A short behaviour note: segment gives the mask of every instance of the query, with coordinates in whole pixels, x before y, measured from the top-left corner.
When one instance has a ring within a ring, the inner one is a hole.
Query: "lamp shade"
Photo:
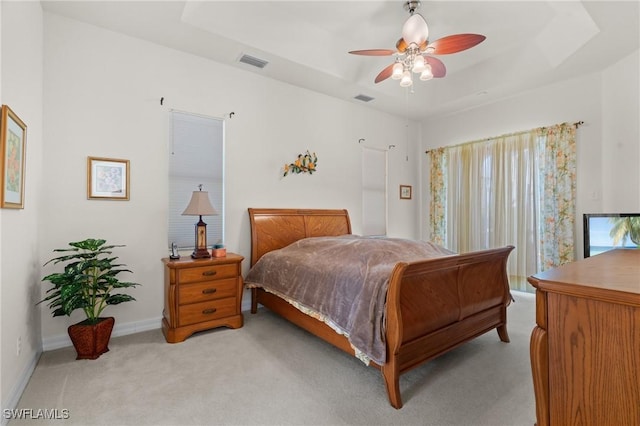
[[[182,214],[183,215],[192,215],[196,216],[213,215],[217,215],[217,212],[212,205],[209,198],[207,191],[203,191],[193,191],[191,200],[186,208]]]

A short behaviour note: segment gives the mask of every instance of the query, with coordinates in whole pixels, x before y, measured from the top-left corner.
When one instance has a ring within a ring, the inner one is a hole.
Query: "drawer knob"
[[[202,276],[211,276],[216,275],[217,272],[214,270],[212,271],[207,271],[203,272]]]
[[[203,294],[212,294],[216,292],[218,290],[215,288],[208,288],[208,289],[201,290]]]
[[[208,308],[210,309],[206,309],[202,311],[202,314],[212,314],[216,312],[216,308]]]

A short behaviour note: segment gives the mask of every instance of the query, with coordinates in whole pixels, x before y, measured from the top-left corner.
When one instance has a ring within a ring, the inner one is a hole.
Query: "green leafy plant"
[[[119,258],[111,255],[112,249],[123,245],[106,245],[106,240],[100,239],[87,239],[82,241],[69,243],[71,248],[57,249],[53,252],[64,252],[69,253],[46,261],[45,266],[50,263],[57,264],[63,262],[68,262],[64,267],[64,271],[47,275],[41,280],[51,282],[54,286],[47,291],[47,296],[37,304],[49,301],[48,305],[52,310],[53,317],[65,315],[69,316],[75,309],[83,309],[89,324],[94,324],[98,322],[101,314],[107,306],[135,300],[131,295],[119,293],[113,293],[113,290],[138,286],[137,283],[120,281],[116,275],[125,272],[132,273],[122,265],[114,262]]]
[[[303,154],[299,154],[297,158],[294,162],[289,164],[285,164],[283,168],[283,177],[288,175],[290,173],[307,173],[312,174],[316,171],[318,158],[315,152],[312,155],[308,150]]]

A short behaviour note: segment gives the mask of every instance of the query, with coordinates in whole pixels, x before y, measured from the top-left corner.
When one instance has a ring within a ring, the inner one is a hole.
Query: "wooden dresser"
[[[181,342],[195,332],[222,326],[233,328],[243,327],[243,318],[241,307],[243,288],[243,282],[241,274],[241,264],[243,257],[233,253],[227,253],[227,257],[204,259],[194,259],[187,257],[176,260],[163,258],[165,277],[164,290],[165,296],[162,327],[167,342],[172,343]]]
[[[640,249],[617,249],[578,261],[529,277],[528,281],[536,288],[536,325],[531,336],[530,354],[536,403],[537,426],[574,425],[640,425]]]

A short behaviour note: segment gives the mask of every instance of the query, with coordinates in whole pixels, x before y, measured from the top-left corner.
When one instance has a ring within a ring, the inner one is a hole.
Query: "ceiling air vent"
[[[245,54],[244,54],[240,57],[239,62],[247,64],[261,69],[265,67],[268,63],[267,61]]]
[[[375,98],[366,95],[360,94],[356,96],[355,95],[354,99],[359,100],[364,102],[368,102],[374,99]]]

